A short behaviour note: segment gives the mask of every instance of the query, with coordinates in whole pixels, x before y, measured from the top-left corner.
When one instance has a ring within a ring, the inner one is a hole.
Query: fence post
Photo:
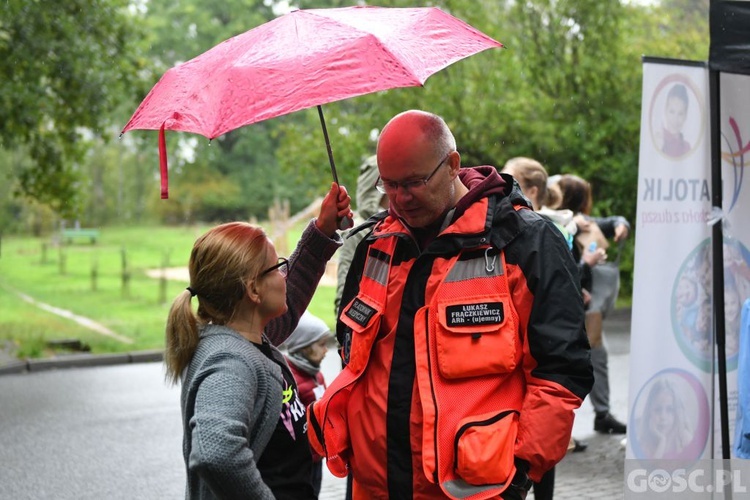
[[[91,290],[96,293],[97,290],[98,268],[98,259],[96,255],[92,256],[91,279]]]
[[[131,276],[130,272],[128,268],[127,259],[126,249],[123,245],[121,248],[121,270],[122,292],[123,297],[129,297],[129,285]]]
[[[59,248],[59,259],[58,264],[59,268],[59,272],[62,276],[66,274],[66,254],[65,247],[61,245]]]
[[[167,286],[168,282],[167,277],[167,270],[169,266],[170,256],[171,250],[165,250],[162,255],[162,266],[160,278],[159,283],[159,304],[165,304],[167,301]]]
[[[269,224],[271,228],[271,232],[270,237],[279,255],[289,255],[288,249],[287,234],[289,229],[290,213],[290,207],[288,199],[281,201],[276,197],[268,211]]]

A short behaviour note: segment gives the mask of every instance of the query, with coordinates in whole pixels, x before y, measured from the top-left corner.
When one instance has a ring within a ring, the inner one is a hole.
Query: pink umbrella
[[[355,96],[399,87],[420,86],[434,73],[459,60],[484,50],[502,45],[464,22],[436,8],[347,7],[343,8],[297,10],[225,41],[204,53],[167,71],[144,99],[122,131],[137,129],[160,130],[159,138],[162,180],[162,199],[167,197],[167,178],[164,129],[197,133],[211,139],[240,127],[317,105],[325,138],[334,181],[338,181],[321,105]]]

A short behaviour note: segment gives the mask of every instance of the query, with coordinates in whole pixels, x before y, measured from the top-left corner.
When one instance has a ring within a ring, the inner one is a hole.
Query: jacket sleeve
[[[541,221],[534,222],[532,216],[529,227],[510,244],[506,252],[510,267],[511,289],[513,304],[519,316],[519,331],[524,349],[522,364],[527,389],[520,415],[515,455],[530,464],[529,477],[536,481],[565,455],[573,424],[574,412],[593,386],[593,372],[590,360],[590,351],[584,325],[584,310],[579,281],[579,272],[565,241],[558,231]]]
[[[625,217],[615,215],[617,216],[601,217],[593,217],[591,218],[600,228],[602,232],[607,239],[612,239],[614,236],[616,227],[623,224],[627,227],[629,234],[631,228],[629,223]]]
[[[300,400],[305,407],[307,407],[316,400],[313,388],[318,385],[318,377],[310,375],[297,368],[293,361],[287,357],[286,360],[295,379]]]
[[[300,317],[307,308],[330,259],[341,244],[341,238],[336,234],[333,239],[328,237],[316,228],[313,220],[307,226],[289,260],[289,273],[286,280],[287,288],[287,311],[282,315],[270,321],[265,330],[266,335],[272,344],[277,346],[283,343],[297,326]]]

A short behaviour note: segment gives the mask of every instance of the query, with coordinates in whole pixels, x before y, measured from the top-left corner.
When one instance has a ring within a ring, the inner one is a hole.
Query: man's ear
[[[261,299],[259,288],[257,280],[253,279],[246,283],[246,293],[251,302],[256,304],[260,303]]]
[[[452,151],[449,155],[447,160],[451,173],[451,177],[454,178],[457,176],[459,171],[461,167],[460,154],[456,151]]]

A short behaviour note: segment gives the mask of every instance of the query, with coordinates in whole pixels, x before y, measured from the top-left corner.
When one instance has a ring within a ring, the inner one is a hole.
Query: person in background
[[[360,167],[356,186],[354,227],[343,235],[344,243],[338,254],[337,281],[336,295],[334,302],[334,313],[338,315],[345,282],[351,261],[357,246],[369,232],[358,227],[377,213],[388,209],[388,197],[377,190],[376,186],[378,175],[376,156],[372,155],[365,160]],[[365,230],[372,226],[365,226]]]
[[[454,136],[443,119],[431,113],[413,109],[394,116],[382,130],[377,144],[378,188],[389,197],[389,211],[370,219],[371,231],[358,246],[346,279],[336,334],[340,344],[351,348],[344,352],[346,366],[308,413],[311,446],[326,457],[329,470],[338,477],[353,474],[352,498],[446,498],[478,494],[513,499],[524,499],[533,479],[537,481],[566,454],[575,411],[593,383],[577,269],[562,233],[531,209],[510,176],[499,174],[493,166],[463,168]]]
[[[306,310],[301,317],[296,328],[281,347],[287,350],[286,358],[296,381],[300,399],[305,408],[321,397],[326,387],[325,381],[320,369],[321,363],[328,351],[328,342],[334,338],[329,328],[323,320]],[[322,480],[322,457],[313,452],[312,483],[316,499],[320,492]]]
[[[230,222],[212,228],[196,240],[189,261],[190,285],[174,300],[167,318],[165,360],[167,381],[181,384],[181,405],[183,425],[183,456],[187,474],[186,499],[244,498],[297,500],[314,498],[311,477],[312,458],[307,437],[305,409],[300,400],[294,378],[282,354],[276,347],[290,335],[311,299],[328,261],[341,243],[337,231],[337,219],[351,215],[350,200],[345,188],[333,184],[322,203],[319,217],[308,224],[290,260],[278,256],[273,244],[261,228],[244,222]],[[197,297],[197,316],[191,305],[192,297]]]
[[[591,360],[594,368],[595,382],[589,397],[596,414],[593,428],[597,432],[607,434],[626,434],[627,426],[610,414],[610,399],[607,345],[604,338],[603,321],[614,308],[619,291],[619,252],[615,260],[601,263],[591,269],[590,301],[586,314],[586,329],[591,347]],[[608,248],[610,239],[622,244],[629,234],[630,225],[623,216],[591,217],[590,213],[593,204],[590,184],[578,176],[566,174],[560,177],[558,182],[563,198],[561,204],[555,208],[572,210],[576,214],[575,219],[578,228],[575,239],[579,243],[574,246],[577,258],[587,248],[594,244],[599,248]]]
[[[509,174],[515,179],[524,194],[530,201],[534,210],[548,218],[555,224],[565,237],[571,251],[576,228],[572,211],[568,210],[555,210],[548,207],[556,205],[561,201],[561,194],[555,185],[548,187],[548,173],[544,166],[536,160],[526,157],[515,157],[508,160],[502,168],[501,173]],[[555,466],[542,476],[541,480],[533,483],[534,500],[552,500],[554,495]],[[598,252],[586,252],[579,266],[595,266],[604,256],[602,249]],[[585,451],[588,445],[571,437],[568,449],[577,452]],[[584,303],[588,302],[588,292],[582,288]]]

